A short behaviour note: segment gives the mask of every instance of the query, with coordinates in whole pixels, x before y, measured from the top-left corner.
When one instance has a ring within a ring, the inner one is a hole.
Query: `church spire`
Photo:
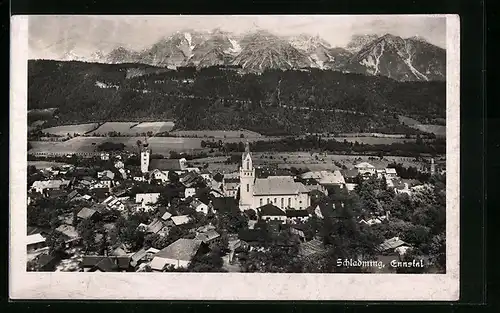
[[[250,152],[250,148],[248,140],[246,140],[245,147],[245,154],[249,154]]]

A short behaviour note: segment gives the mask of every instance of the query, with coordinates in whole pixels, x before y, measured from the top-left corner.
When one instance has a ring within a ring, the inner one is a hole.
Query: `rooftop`
[[[191,261],[191,260],[197,252],[202,242],[201,240],[189,239],[181,238],[176,241],[170,245],[156,253],[155,258],[161,258],[177,260]]]
[[[182,170],[181,164],[179,159],[151,159],[149,167],[152,169],[158,169],[163,171],[167,170],[171,170],[178,171]]]
[[[260,214],[263,216],[284,216],[286,215],[285,211],[282,210],[278,207],[270,203],[267,204],[262,206],[256,209],[260,212]]]
[[[336,170],[332,172],[330,171],[313,171],[305,173],[301,175],[301,178],[306,179],[313,179],[324,185],[327,184],[344,184],[345,182],[344,178],[342,174],[339,170]]]
[[[384,241],[383,243],[378,246],[377,250],[380,251],[386,251],[392,249],[394,249],[398,247],[407,244],[398,237],[394,237]]]
[[[256,179],[254,186],[254,195],[287,195],[292,194],[307,193],[308,191],[302,183],[295,182],[291,176],[270,176],[263,179]]]
[[[361,169],[372,168],[376,168],[373,165],[367,162],[362,162],[357,164],[356,163],[355,168]]]
[[[78,212],[77,217],[79,218],[86,219],[91,217],[97,212],[96,210],[85,207]]]
[[[190,222],[190,219],[188,215],[182,215],[178,216],[172,216],[171,219],[174,223],[175,225],[179,225],[186,224]]]

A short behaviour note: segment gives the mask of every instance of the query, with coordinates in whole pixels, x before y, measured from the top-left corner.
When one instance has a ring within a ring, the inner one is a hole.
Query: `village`
[[[330,171],[324,170],[285,174],[270,167],[254,166],[250,145],[247,141],[237,172],[228,173],[212,172],[205,168],[194,167],[184,157],[152,159],[148,143],[142,144],[138,152],[103,152],[89,160],[41,169],[28,166],[27,224],[27,271],[113,272],[347,272],[351,271],[372,272],[443,271],[444,225],[429,214],[441,214],[444,206],[437,197],[444,192],[445,168],[437,168],[432,157],[423,179],[402,179],[396,167],[378,168],[367,162],[360,162],[352,168]],[[383,262],[388,266],[363,268],[335,266],[348,259],[361,261],[368,258]],[[419,258],[418,264],[427,264],[423,269],[399,269],[388,264],[417,264],[410,259]]]

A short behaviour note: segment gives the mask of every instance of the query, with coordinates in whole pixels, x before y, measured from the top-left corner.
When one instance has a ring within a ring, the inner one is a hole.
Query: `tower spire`
[[[249,143],[247,138],[245,145],[245,154],[251,153],[250,152],[250,148]]]

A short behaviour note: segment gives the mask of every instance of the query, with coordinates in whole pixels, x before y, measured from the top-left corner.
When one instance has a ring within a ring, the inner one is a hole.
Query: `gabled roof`
[[[397,174],[397,172],[395,168],[386,168],[385,171],[386,173],[391,174]]]
[[[376,168],[373,165],[367,162],[362,162],[357,164],[356,163],[355,168],[361,169],[360,168],[362,169],[369,168]]]
[[[195,238],[196,240],[200,240],[206,243],[210,242],[210,241],[219,237],[221,235],[214,230],[208,230],[208,231],[201,233],[198,234]]]
[[[155,258],[153,259],[160,258],[177,260],[190,261],[198,251],[203,241],[200,240],[181,238],[176,241],[170,245],[156,253]]]
[[[171,219],[174,223],[176,226],[186,224],[190,222],[190,219],[188,215],[181,215],[179,216],[172,216]]]
[[[78,218],[87,219],[93,216],[93,215],[98,212],[96,210],[85,207],[78,212],[77,216]]]
[[[167,220],[172,217],[172,214],[169,212],[165,212],[161,217],[161,219],[166,220]]]
[[[102,271],[107,272],[111,272],[119,270],[124,270],[129,268],[131,259],[129,256],[83,256],[81,264],[80,262],[81,267],[92,268],[96,268]]]
[[[331,184],[344,184],[345,182],[344,178],[342,174],[339,170],[336,170],[332,172],[330,171],[313,171],[305,173],[301,175],[301,178],[306,179],[314,179],[319,182],[319,183],[324,185]]]
[[[380,251],[386,251],[392,249],[394,249],[398,247],[407,244],[398,237],[394,237],[384,241],[383,243],[378,246],[377,250]]]
[[[307,193],[308,191],[302,183],[296,182],[294,180],[291,176],[270,176],[263,179],[255,179],[254,190],[254,195],[287,195],[292,194]]]
[[[260,212],[260,214],[263,216],[284,216],[286,215],[285,211],[282,210],[278,207],[270,203],[267,204],[262,206],[256,209]]]
[[[343,176],[346,178],[353,178],[357,177],[359,173],[358,169],[354,168],[356,169],[351,169],[343,170],[341,171]]]
[[[157,233],[165,226],[161,220],[159,219],[154,219],[147,227],[147,232],[152,233]]]

